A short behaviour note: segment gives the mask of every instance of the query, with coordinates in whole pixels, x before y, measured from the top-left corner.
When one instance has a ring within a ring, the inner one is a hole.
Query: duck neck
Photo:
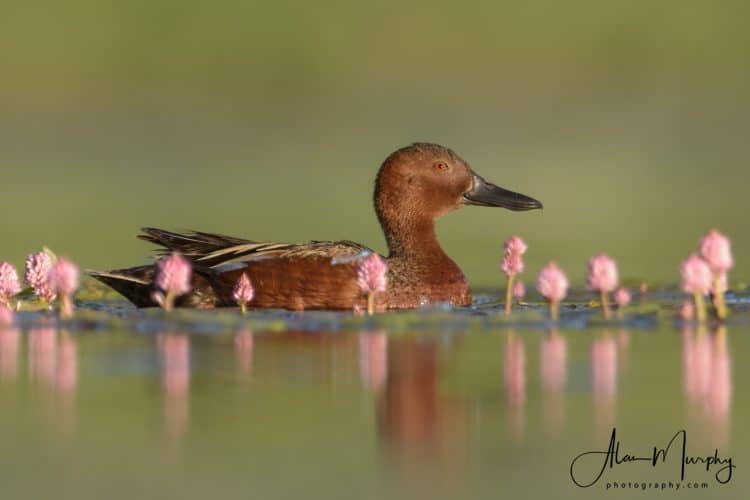
[[[439,244],[435,230],[434,220],[426,217],[422,218],[404,218],[393,221],[380,220],[384,231],[388,246],[390,259],[403,259],[412,262],[435,263],[447,260],[452,263]]]

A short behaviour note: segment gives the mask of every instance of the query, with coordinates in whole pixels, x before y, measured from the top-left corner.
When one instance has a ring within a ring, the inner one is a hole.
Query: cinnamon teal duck
[[[504,189],[486,181],[469,167],[468,163],[449,148],[430,143],[416,143],[391,153],[380,167],[375,183],[374,206],[388,245],[388,291],[377,298],[377,308],[414,308],[430,303],[448,302],[457,306],[468,306],[472,300],[470,288],[460,268],[441,248],[435,233],[435,220],[450,211],[469,205],[506,208],[517,212],[542,208],[542,204],[533,198]],[[359,260],[373,251],[352,241],[315,241],[299,244],[253,241],[203,232],[178,233],[145,227],[138,238],[160,245],[160,253],[180,252],[193,263],[192,291],[178,300],[176,306],[206,308],[233,306],[232,289],[243,272],[248,274],[257,291],[249,307],[297,310],[314,309],[349,309],[366,304],[366,298],[357,286],[357,269]],[[91,272],[92,276],[108,285],[139,307],[156,306],[151,296],[155,274],[154,264],[105,272]]]

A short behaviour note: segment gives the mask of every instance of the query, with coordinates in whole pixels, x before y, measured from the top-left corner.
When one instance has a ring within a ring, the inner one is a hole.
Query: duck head
[[[399,218],[403,215],[421,217],[433,220],[450,211],[469,205],[504,208],[515,211],[523,211],[543,208],[542,203],[531,197],[505,189],[488,182],[469,167],[468,163],[450,149],[436,144],[426,143],[416,143],[393,152],[385,161],[379,171],[375,188],[375,207],[382,225],[384,219]]]

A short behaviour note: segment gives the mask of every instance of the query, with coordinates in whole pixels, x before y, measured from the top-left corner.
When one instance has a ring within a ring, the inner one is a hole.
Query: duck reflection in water
[[[189,423],[190,358],[190,339],[188,335],[171,333],[162,333],[157,335],[157,345],[159,354],[162,376],[162,387],[164,395],[164,417],[167,434],[169,438],[176,440],[182,437],[187,430]]]
[[[403,472],[411,475],[425,473],[434,479],[438,474],[442,480],[454,477],[466,461],[465,453],[467,446],[467,414],[461,401],[444,394],[440,387],[441,372],[438,346],[434,338],[424,339],[399,337],[388,339],[387,352],[387,375],[382,389],[376,396],[376,417],[380,439],[388,453],[389,463],[400,466]],[[434,471],[440,468],[440,474]]]
[[[567,381],[567,340],[556,330],[551,330],[545,338],[540,342],[540,375],[542,387],[542,394],[543,416],[545,424],[548,430],[555,434],[559,433],[563,426],[565,415],[565,408],[564,393]]]
[[[617,388],[618,365],[617,342],[609,332],[605,331],[602,335],[593,340],[590,351],[591,361],[591,379],[596,431],[603,436],[610,434],[615,422],[615,408]]]
[[[732,393],[731,360],[725,327],[720,327],[709,334],[705,331],[705,327],[699,326],[696,334],[691,325],[686,324],[682,330],[683,385],[687,400],[690,404],[690,416],[702,430],[702,434],[709,434],[710,441],[717,446],[726,446],[729,441],[730,416]]]

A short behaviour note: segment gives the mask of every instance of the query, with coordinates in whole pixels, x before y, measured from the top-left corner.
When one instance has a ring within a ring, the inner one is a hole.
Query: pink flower
[[[9,307],[4,304],[0,304],[0,327],[10,326],[13,322],[14,313]]]
[[[25,279],[39,298],[49,303],[55,299],[56,295],[51,282],[51,273],[53,265],[52,258],[47,252],[43,251],[28,255],[25,265]]]
[[[79,286],[80,275],[78,267],[69,260],[64,257],[60,257],[52,269],[51,278],[51,283],[53,284],[55,291],[63,295],[73,295]]]
[[[157,262],[157,273],[155,283],[156,290],[153,292],[152,297],[160,306],[169,312],[173,307],[174,298],[188,293],[191,289],[191,280],[192,270],[190,262],[177,252],[173,252],[170,256],[162,259]]]
[[[504,257],[501,265],[501,269],[507,276],[513,276],[524,271],[523,255],[527,250],[527,246],[521,238],[517,236],[512,236],[504,243]]]
[[[710,291],[712,284],[712,274],[709,265],[700,257],[696,254],[693,254],[683,262],[681,267],[682,285],[683,290],[687,293],[705,295]]]
[[[246,273],[243,273],[235,285],[232,295],[235,301],[240,307],[244,315],[247,304],[254,298],[254,289],[250,280]]]
[[[513,296],[517,299],[520,300],[524,297],[526,292],[524,284],[522,281],[518,281],[513,285],[512,292]]]
[[[569,281],[562,269],[552,262],[542,269],[538,277],[537,286],[538,291],[549,301],[555,303],[559,302],[566,297],[569,285]]]
[[[680,315],[684,320],[688,321],[693,319],[695,315],[695,307],[692,301],[687,300],[683,302],[683,303],[680,309]]]
[[[62,318],[70,318],[73,314],[73,304],[72,297],[79,286],[80,280],[80,275],[78,267],[68,259],[60,257],[57,261],[52,270],[50,276],[50,281],[54,290],[61,295],[61,302],[60,313]]]
[[[17,273],[14,267],[9,262],[2,262],[0,265],[0,303],[10,306],[10,299],[21,292],[21,284]]]
[[[192,271],[190,262],[177,252],[173,252],[169,257],[160,260],[157,264],[157,268],[156,287],[165,292],[170,292],[177,296],[187,294],[191,289],[191,277]]]
[[[371,253],[359,263],[357,275],[357,284],[364,293],[385,292],[387,287],[387,278],[388,264],[377,253]]]
[[[508,276],[513,276],[524,271],[524,266],[523,259],[521,254],[506,254],[503,258],[501,265],[501,270]]]
[[[631,299],[631,295],[629,291],[625,288],[620,287],[614,295],[615,302],[618,304],[619,308],[624,308],[630,303]]]
[[[526,253],[528,247],[522,239],[518,236],[512,236],[508,238],[504,244],[504,248],[507,253],[514,253],[522,255]]]
[[[591,290],[596,290],[605,293],[609,293],[615,290],[618,284],[618,274],[616,262],[604,253],[590,259],[588,263],[588,285]]]
[[[725,273],[733,267],[733,258],[731,250],[730,240],[716,229],[711,229],[702,239],[700,245],[701,254],[706,261],[713,272],[717,274]]]

